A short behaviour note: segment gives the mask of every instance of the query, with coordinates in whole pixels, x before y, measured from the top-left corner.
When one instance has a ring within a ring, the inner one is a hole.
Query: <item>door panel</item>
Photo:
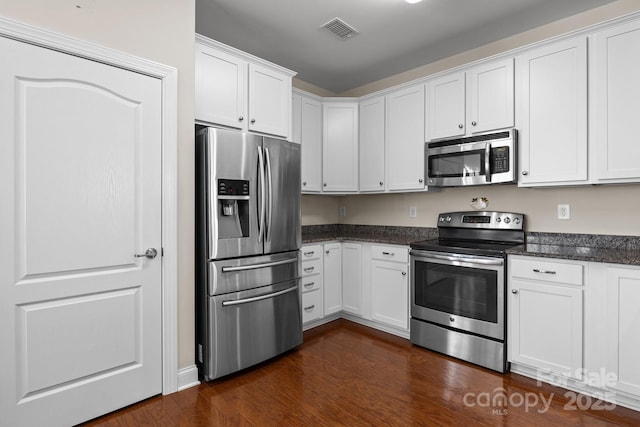
[[[0,52],[4,64],[0,71],[0,199],[4,201],[0,209],[0,343],[0,411],[8,425],[70,425],[90,419],[161,392],[161,258],[134,257],[152,247],[161,253],[161,82],[156,79],[100,63],[0,37]]]

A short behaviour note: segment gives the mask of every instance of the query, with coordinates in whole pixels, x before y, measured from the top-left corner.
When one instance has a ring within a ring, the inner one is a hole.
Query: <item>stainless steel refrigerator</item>
[[[300,218],[300,145],[291,142],[235,131],[207,127],[196,130],[196,357],[201,379],[211,380],[240,370],[264,361],[298,346],[302,341],[302,330],[299,250],[301,243]]]

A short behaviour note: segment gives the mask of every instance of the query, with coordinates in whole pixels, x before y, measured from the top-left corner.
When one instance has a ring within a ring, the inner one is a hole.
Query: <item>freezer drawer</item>
[[[290,252],[242,258],[212,261],[208,261],[208,274],[209,278],[208,287],[209,295],[216,295],[242,291],[282,282],[300,277],[300,254],[298,250]]]
[[[207,342],[204,347],[202,376],[208,381],[254,365],[294,348],[302,343],[302,327],[300,279],[290,281],[240,292],[208,297],[208,329],[206,338]]]

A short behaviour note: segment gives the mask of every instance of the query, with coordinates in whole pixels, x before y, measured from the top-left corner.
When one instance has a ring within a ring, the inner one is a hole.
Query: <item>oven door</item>
[[[412,250],[411,255],[411,317],[446,327],[503,341],[505,336],[504,309],[505,288],[504,271],[504,259],[500,258],[439,252]]]

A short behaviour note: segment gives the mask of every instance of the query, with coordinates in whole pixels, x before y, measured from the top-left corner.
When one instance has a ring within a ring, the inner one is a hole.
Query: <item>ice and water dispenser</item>
[[[218,214],[218,227],[219,239],[249,237],[249,203],[250,199],[249,184],[249,180],[218,179],[217,185],[218,189]]]

